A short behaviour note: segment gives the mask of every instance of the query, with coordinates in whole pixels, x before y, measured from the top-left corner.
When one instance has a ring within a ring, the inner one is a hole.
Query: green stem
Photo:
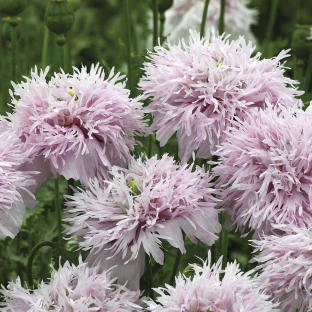
[[[152,153],[152,149],[153,135],[150,135],[148,139],[148,158],[151,158],[152,154],[151,156]]]
[[[131,18],[129,4],[129,0],[124,0],[125,22],[126,20],[126,35],[127,55],[127,59],[128,79],[128,86],[130,90],[130,91],[132,95],[134,91],[133,80],[132,64],[131,47]]]
[[[160,142],[156,140],[156,135],[155,138],[155,143],[158,149],[159,154],[160,158],[159,156],[160,159],[163,155],[163,149],[160,145]]]
[[[308,93],[310,88],[311,79],[312,73],[312,53],[310,53],[308,60],[308,64],[306,70],[305,78],[304,89],[306,93]]]
[[[298,80],[298,66],[297,61],[298,61],[296,56],[293,54],[292,56],[293,60],[293,64],[292,68],[293,70],[293,74],[292,76],[294,80]]]
[[[42,51],[41,68],[44,69],[46,68],[47,64],[47,57],[48,53],[49,39],[50,33],[49,29],[45,26],[44,35],[43,46]]]
[[[19,232],[16,236],[15,238],[16,242],[16,251],[15,249],[16,255],[19,255],[21,251],[21,232]],[[22,271],[22,266],[20,262],[17,262],[17,275],[20,276],[21,276],[23,269]]]
[[[272,33],[276,17],[277,10],[278,4],[278,0],[272,0],[271,3],[271,7],[269,19],[268,26],[266,30],[265,49],[265,57],[269,57],[270,55],[270,42],[272,35]]]
[[[35,245],[32,249],[28,258],[27,263],[26,271],[28,284],[29,287],[34,285],[32,275],[32,264],[35,256],[39,249],[46,246],[51,246],[49,247],[54,248],[56,244],[50,241],[44,241]]]
[[[59,180],[57,177],[55,180],[55,207],[57,216],[58,230],[58,240],[61,246],[63,245],[62,232],[62,213],[59,196]]]
[[[11,25],[11,40],[12,58],[12,80],[15,82],[17,82],[18,77],[17,68],[17,25]]]
[[[200,38],[203,38],[205,34],[205,28],[207,16],[209,3],[210,3],[210,0],[205,0],[204,8],[202,18],[200,30]]]
[[[149,296],[153,301],[154,299],[154,292],[152,288],[153,286],[153,277],[152,268],[150,260],[150,257],[146,254],[145,258],[145,262],[147,281],[147,292]]]
[[[300,23],[301,17],[300,15],[301,3],[300,4],[301,0],[297,0],[297,5],[296,3],[297,8],[297,12],[296,19],[297,23]]]
[[[228,232],[225,228],[225,223],[227,216],[225,212],[224,211],[221,215],[221,221],[222,229],[220,234],[221,244],[221,252],[223,256],[222,262],[222,266],[223,270],[226,266],[227,262],[228,242]]]
[[[175,260],[173,265],[173,269],[172,267],[169,283],[170,285],[175,286],[175,278],[178,271],[179,263],[180,263],[181,255],[182,255],[180,250],[178,249],[177,248]]]
[[[227,261],[228,241],[228,232],[225,228],[225,224],[226,218],[227,216],[225,212],[223,212],[219,214],[219,221],[222,227],[221,231],[219,235],[219,239],[215,242],[214,247],[214,262],[216,263],[221,256],[223,256],[222,263],[222,267],[225,268]]]
[[[69,72],[69,69],[71,72],[69,73],[72,73],[72,33],[70,29],[67,33],[67,42],[66,46],[67,58],[66,63],[67,67],[66,68],[66,72]]]
[[[165,19],[165,15],[164,13],[160,13],[159,19],[160,23],[159,33],[160,41],[161,45],[163,43],[165,39],[164,34],[164,27]]]
[[[65,46],[63,45],[59,45],[59,55],[60,59],[59,60],[60,68],[61,68],[66,72],[67,72],[66,68],[64,67],[66,67],[65,60],[65,50],[64,52]]]
[[[221,0],[220,14],[219,23],[219,33],[221,36],[224,32],[224,23],[225,7],[225,0]]]
[[[158,7],[157,0],[152,0],[153,19],[153,47],[157,46],[158,34]]]
[[[24,44],[25,42],[23,57],[23,61],[20,67],[21,68],[20,73],[21,74],[28,73],[29,69],[29,59],[28,57],[32,51],[30,51],[29,46],[29,21],[25,20],[24,26],[25,25],[23,33],[24,35]],[[26,6],[26,11],[24,16],[30,16],[28,15],[32,13],[29,12],[29,6]]]
[[[68,195],[72,196],[74,193],[73,189],[72,188],[72,187],[75,188],[75,180],[71,178],[72,179],[70,179],[67,181],[68,185]]]
[[[221,232],[218,239],[213,246],[214,248],[213,247],[213,251],[212,253],[214,257],[213,258],[214,263],[216,263],[222,254],[221,251]]]

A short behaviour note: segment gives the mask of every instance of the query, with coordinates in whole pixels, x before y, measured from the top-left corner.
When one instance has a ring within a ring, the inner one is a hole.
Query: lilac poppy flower
[[[139,279],[144,271],[144,260],[145,254],[152,256],[158,263],[163,264],[164,255],[161,249],[161,239],[167,240],[172,246],[180,249],[183,254],[185,250],[182,229],[192,242],[197,243],[197,239],[211,246],[218,237],[214,234],[221,230],[216,207],[215,191],[212,187],[211,179],[202,167],[197,167],[193,172],[191,167],[186,165],[181,166],[176,163],[173,158],[165,154],[160,160],[155,156],[146,160],[142,158],[131,160],[127,169],[114,166],[111,172],[112,180],[101,182],[95,179],[85,191],[78,192],[71,196],[65,196],[69,199],[66,204],[68,216],[65,220],[71,224],[66,226],[68,234],[75,234],[81,237],[79,244],[82,249],[92,249],[87,260],[91,265],[100,262],[102,267],[110,267],[116,264],[120,265],[111,272],[119,277],[119,284],[127,281],[130,288],[138,289]]]
[[[110,277],[110,273],[106,271],[99,273],[99,267],[90,268],[80,260],[80,262],[77,266],[71,265],[67,262],[57,270],[53,269],[49,283],[41,282],[37,289],[32,290],[23,288],[19,278],[14,282],[8,284],[7,289],[3,288],[1,292],[5,301],[0,303],[1,311],[6,312],[19,312],[34,311],[38,312],[59,311],[91,312],[95,311],[102,312],[110,311],[131,312],[142,310],[139,299],[141,293],[132,291],[121,285],[115,284],[116,278]]]
[[[281,62],[285,57],[289,56],[285,50],[281,51],[278,56],[270,59],[260,59],[260,53],[253,55],[254,49],[251,43],[247,44],[242,36],[237,41],[231,41],[226,37],[217,35],[213,33],[201,40],[198,33],[191,31],[189,45],[183,41],[176,45],[168,44],[168,48],[157,46],[153,52],[149,52],[148,61],[143,65],[144,75],[140,80],[139,85],[145,97],[152,100],[148,107],[152,110],[153,120],[152,127],[161,146],[165,145],[172,136],[176,133],[179,149],[179,156],[183,162],[187,161],[195,150],[197,158],[209,158],[216,150],[216,146],[222,143],[224,139],[224,132],[232,123],[235,118],[243,118],[246,112],[256,107],[265,108],[267,100],[273,105],[280,107],[292,107],[298,104],[295,97],[302,94],[293,87],[297,82],[284,76],[285,68]]]
[[[214,174],[218,179],[216,187],[220,189],[222,203],[233,225],[237,226],[242,232],[247,228],[255,231],[255,236],[263,232],[267,234],[272,233],[271,223],[293,224],[301,227],[312,223],[312,195],[311,191],[312,185],[312,115],[310,110],[304,111],[298,110],[295,114],[285,111],[282,118],[274,109],[255,111],[244,120],[235,122],[234,126],[227,131],[227,137],[216,154],[220,159],[214,170]]]
[[[125,89],[125,82],[120,82],[125,76],[115,75],[113,69],[106,79],[102,68],[97,65],[92,67],[89,73],[85,67],[80,70],[74,68],[74,74],[55,73],[48,82],[47,76],[48,69],[39,73],[37,71],[32,72],[32,76],[19,84],[13,84],[14,90],[11,94],[14,107],[14,112],[10,117],[27,149],[32,150],[34,156],[39,162],[51,167],[52,172],[62,175],[67,179],[79,180],[84,184],[88,184],[88,180],[100,173],[105,175],[115,164],[121,165],[125,163],[136,143],[135,135],[148,133],[144,117],[143,104],[137,99],[129,99],[130,90]]]

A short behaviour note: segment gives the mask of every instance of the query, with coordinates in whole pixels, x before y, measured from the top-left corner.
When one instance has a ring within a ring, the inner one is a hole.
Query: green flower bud
[[[8,21],[5,21],[2,26],[2,34],[5,39],[10,42],[11,40],[11,27],[12,27],[9,23]],[[17,34],[17,39],[21,38],[20,37],[21,31],[19,24],[16,26]]]
[[[298,27],[293,34],[292,39],[292,53],[298,57],[299,58],[305,58],[309,56],[312,52],[312,40],[307,39],[311,36],[310,27]]]
[[[27,4],[27,0],[0,0],[0,13],[2,13],[10,16],[19,14],[20,13],[24,10]]]
[[[51,32],[58,34],[63,34],[70,30],[73,25],[75,17],[74,15],[74,11],[71,5],[65,0],[51,0],[46,10],[44,18],[46,25]]]
[[[169,9],[173,4],[173,0],[158,0],[158,9],[159,13],[163,13]]]

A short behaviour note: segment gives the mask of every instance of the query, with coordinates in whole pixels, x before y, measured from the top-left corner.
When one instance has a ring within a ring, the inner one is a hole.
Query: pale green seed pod
[[[44,18],[45,23],[49,30],[54,33],[59,34],[63,34],[72,28],[74,21],[75,17],[74,15],[74,11],[71,5],[65,0],[51,0],[46,10]]]
[[[16,15],[22,12],[25,8],[27,4],[27,0],[0,0],[0,13],[11,16],[14,15]]]

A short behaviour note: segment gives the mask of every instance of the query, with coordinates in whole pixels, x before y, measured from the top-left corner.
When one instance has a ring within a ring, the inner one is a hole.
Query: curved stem
[[[153,46],[154,48],[157,44],[158,36],[158,7],[157,0],[152,0],[153,19]]]
[[[219,34],[222,35],[224,31],[224,23],[225,7],[225,0],[221,0],[220,16],[219,21]]]
[[[28,286],[32,286],[34,285],[32,275],[32,264],[35,256],[39,249],[46,246],[51,246],[49,247],[54,248],[56,244],[50,241],[44,241],[35,245],[32,249],[28,258],[27,263],[26,271],[27,277]]]
[[[200,30],[200,38],[203,38],[205,34],[205,28],[207,16],[209,3],[210,3],[210,0],[205,0],[204,8],[202,18]]]
[[[130,90],[131,94],[133,94],[133,87],[134,89],[133,82],[132,62],[131,49],[131,19],[129,5],[129,0],[124,0],[125,22],[126,20],[126,38],[127,52],[127,56],[128,82],[128,86]]]

